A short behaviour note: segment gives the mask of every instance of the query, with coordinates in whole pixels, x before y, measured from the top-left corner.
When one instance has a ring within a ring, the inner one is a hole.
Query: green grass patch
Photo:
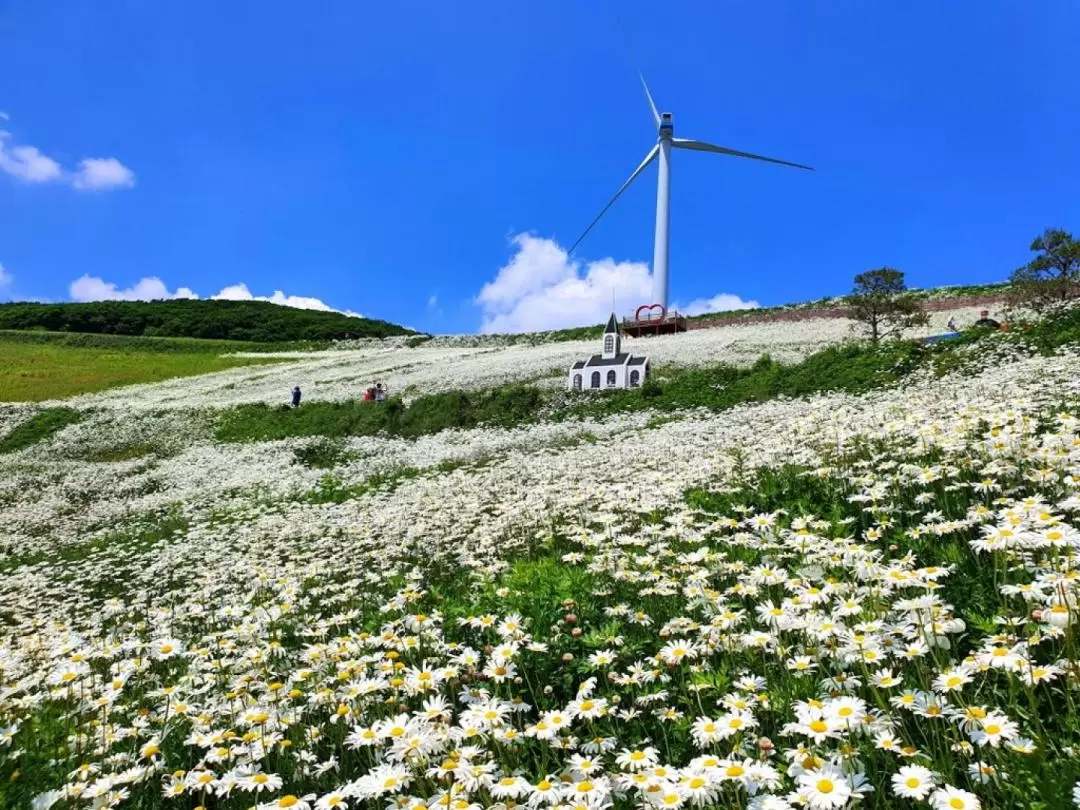
[[[303,497],[304,501],[317,504],[334,503],[341,503],[359,498],[368,493],[380,490],[391,492],[405,481],[422,475],[423,470],[416,468],[404,466],[373,475],[356,484],[346,485],[340,477],[328,473],[321,479],[317,488]]]
[[[341,442],[328,439],[321,439],[294,450],[294,457],[298,463],[311,469],[331,469],[349,460],[354,457]]]
[[[537,389],[525,386],[512,386],[483,392],[453,391],[419,397],[408,405],[396,398],[380,403],[358,401],[309,403],[297,408],[259,404],[243,405],[228,411],[218,423],[216,433],[218,440],[228,442],[268,440],[307,436],[336,437],[386,435],[413,437],[435,433],[449,428],[471,428],[481,425],[511,427],[535,419],[543,403],[543,394]]]
[[[300,496],[299,500],[310,503],[341,503],[359,498],[369,493],[379,491],[390,493],[405,482],[425,474],[437,473],[445,474],[470,464],[483,464],[485,460],[447,460],[429,468],[418,468],[402,465],[367,477],[357,483],[348,484],[338,475],[329,472],[321,478],[316,489]]]
[[[0,440],[0,454],[15,452],[44,440],[80,419],[80,413],[70,408],[58,407],[42,410],[16,427]]]
[[[103,335],[62,336],[57,338],[34,335],[32,339],[10,333],[0,333],[0,377],[5,381],[0,393],[0,402],[32,402],[56,399],[100,391],[124,385],[153,382],[214,372],[247,365],[284,362],[280,359],[224,356],[220,352],[237,350],[237,345],[213,340],[208,346],[197,340],[110,337]]]
[[[123,350],[143,352],[188,354],[197,353],[221,354],[240,352],[270,352],[328,349],[331,344],[326,341],[280,342],[261,342],[175,337],[136,336],[86,333],[52,332],[36,330],[21,331],[15,330],[0,330],[0,342],[30,345],[47,345],[74,348],[88,348],[115,351]]]

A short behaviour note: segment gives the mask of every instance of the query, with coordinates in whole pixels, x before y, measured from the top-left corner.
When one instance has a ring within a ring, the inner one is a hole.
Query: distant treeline
[[[55,304],[25,303],[0,304],[0,330],[38,330],[134,336],[175,337],[262,342],[339,340],[349,338],[374,338],[413,334],[409,329],[384,321],[353,317],[337,313],[300,309],[259,301],[197,300],[182,299],[150,302],[118,301]]]

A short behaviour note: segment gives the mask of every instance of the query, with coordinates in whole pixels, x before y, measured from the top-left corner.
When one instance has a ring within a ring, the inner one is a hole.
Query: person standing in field
[[[298,408],[300,403],[302,394],[301,390],[299,386],[295,386],[292,392],[291,404],[293,408]]]
[[[384,401],[385,397],[385,390],[382,383],[378,382],[376,385],[375,394],[375,400],[379,402]]]

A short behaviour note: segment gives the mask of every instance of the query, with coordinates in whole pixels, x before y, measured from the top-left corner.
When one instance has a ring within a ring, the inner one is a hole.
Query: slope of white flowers
[[[376,378],[418,393],[546,377],[593,347],[590,343],[492,349],[367,347],[301,357],[283,367],[247,369],[75,398],[86,418],[45,441],[5,457],[0,481],[0,764],[37,781],[36,807],[189,806],[285,808],[386,807],[415,810],[671,808],[717,806],[775,808],[893,807],[912,799],[950,808],[1009,805],[1003,783],[1027,756],[1068,757],[1035,713],[992,702],[1005,693],[1070,708],[1076,685],[1076,651],[1067,646],[1080,602],[1080,421],[1080,353],[1035,358],[1001,355],[979,372],[913,378],[900,387],[860,395],[830,394],[657,419],[647,413],[507,429],[448,431],[414,440],[368,437],[347,442],[350,458],[333,469],[334,486],[357,491],[336,501],[319,499],[328,474],[296,462],[308,439],[222,446],[212,439],[211,410],[239,402],[277,402],[296,383],[313,399],[345,399]],[[660,363],[751,362],[764,351],[790,361],[846,336],[846,323],[824,322],[716,329],[633,343]],[[787,510],[711,515],[687,505],[685,493],[751,487],[756,471],[793,467],[834,485],[870,523]],[[972,631],[938,592],[960,563],[928,566],[892,545],[891,527],[916,515],[905,541],[975,535],[958,546],[967,557],[985,555],[1004,600],[963,659],[953,653]],[[582,581],[593,624],[581,635],[575,600],[548,592],[522,593],[522,563],[553,558]],[[950,491],[991,493],[960,519],[943,517]],[[444,591],[488,607],[474,615],[444,614]],[[130,444],[146,444],[147,453],[123,462],[87,460]],[[15,425],[34,409],[0,410],[0,431]],[[516,599],[549,622],[531,622],[499,601]]]

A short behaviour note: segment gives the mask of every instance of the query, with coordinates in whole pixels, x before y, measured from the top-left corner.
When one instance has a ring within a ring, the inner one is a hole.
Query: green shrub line
[[[512,386],[481,392],[454,391],[418,397],[407,406],[401,399],[393,398],[381,403],[356,401],[334,402],[312,402],[295,409],[262,404],[242,405],[226,413],[217,424],[216,433],[218,440],[226,442],[269,440],[313,436],[333,437],[391,435],[412,438],[453,428],[466,429],[482,425],[512,427],[535,418],[543,402],[543,393],[534,387]]]
[[[79,421],[81,414],[74,409],[63,407],[43,409],[18,425],[0,440],[0,454],[5,454],[24,449],[48,438],[69,425]]]

